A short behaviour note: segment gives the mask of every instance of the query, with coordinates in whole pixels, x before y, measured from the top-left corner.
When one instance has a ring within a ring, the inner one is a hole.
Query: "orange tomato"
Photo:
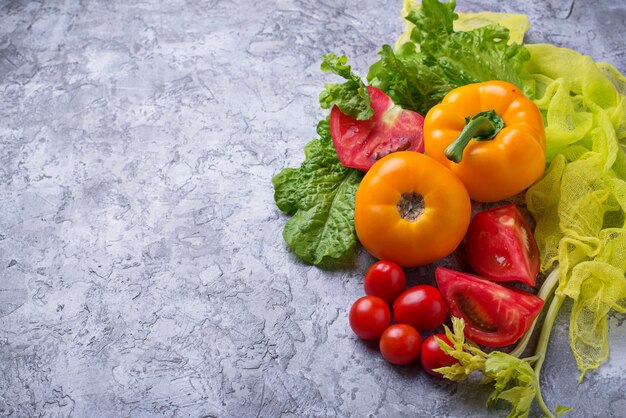
[[[435,261],[452,253],[462,240],[468,227],[471,213],[471,205],[468,193],[459,179],[448,169],[431,158],[421,153],[409,151],[391,153],[377,161],[365,175],[356,193],[354,222],[358,238],[367,251],[377,258],[393,261],[403,266],[419,266]]]

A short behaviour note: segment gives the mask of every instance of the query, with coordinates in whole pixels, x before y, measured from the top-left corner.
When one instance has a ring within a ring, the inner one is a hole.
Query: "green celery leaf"
[[[435,336],[435,340],[441,348],[443,352],[457,360],[458,362],[449,366],[438,368],[433,370],[442,374],[444,378],[455,381],[464,381],[475,371],[483,372],[485,367],[485,360],[488,355],[477,347],[466,342],[464,336],[464,320],[456,317],[452,317],[453,328],[454,332],[451,332],[445,325],[445,335],[452,344],[451,346],[447,344],[439,338]],[[487,377],[485,381],[489,381]]]
[[[333,105],[337,105],[342,113],[349,115],[359,120],[365,120],[370,119],[373,115],[373,110],[370,104],[370,98],[365,85],[359,76],[355,75],[347,63],[347,57],[344,55],[339,57],[332,53],[323,56],[321,68],[325,73],[329,71],[346,79],[346,82],[342,84],[326,84],[324,90],[319,94],[320,106],[325,109],[330,109]]]
[[[293,216],[285,225],[283,236],[290,248],[305,262],[323,267],[334,267],[347,263],[353,255],[357,242],[353,219],[355,193],[363,175],[360,171],[345,167],[339,162],[329,133],[328,120],[323,120],[318,125],[319,139],[315,139],[306,145],[305,150],[306,159],[299,168],[286,168],[271,179],[275,190],[275,201],[281,210]]]
[[[537,377],[533,369],[527,361],[517,358],[501,352],[493,352],[489,354],[485,364],[485,373],[491,375],[495,381],[494,390],[487,402],[489,406],[493,405],[499,399],[507,401],[513,406],[507,418],[522,417],[528,417],[530,407],[539,389],[539,385]]]
[[[506,401],[513,405],[512,409],[506,417],[509,418],[527,417],[532,403],[535,397],[535,392],[531,387],[525,386],[516,386],[499,393],[498,398]]]

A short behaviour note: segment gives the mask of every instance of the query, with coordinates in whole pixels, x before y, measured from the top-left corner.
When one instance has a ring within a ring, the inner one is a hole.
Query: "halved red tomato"
[[[531,230],[523,215],[519,211],[513,203],[505,206],[481,212],[472,219],[465,238],[465,245],[469,263],[478,274],[493,281],[519,281],[534,287],[540,266],[538,247]]]
[[[393,152],[407,150],[423,152],[423,130],[424,118],[418,113],[403,109],[397,105],[382,90],[368,85],[367,90],[370,97],[370,103],[374,113],[372,118],[368,120],[358,120],[341,112],[337,106],[332,107],[330,118],[330,133],[340,161],[344,166],[366,171],[379,159]]]
[[[438,266],[436,270],[436,280],[449,312],[453,316],[463,318],[465,322],[465,334],[467,338],[479,344],[492,347],[500,347],[512,344],[520,338],[530,327],[540,312],[544,302],[537,296],[500,285],[470,274],[459,272]]]

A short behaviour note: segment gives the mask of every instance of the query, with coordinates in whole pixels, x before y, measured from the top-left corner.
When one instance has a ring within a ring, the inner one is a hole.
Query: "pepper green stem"
[[[445,149],[445,154],[448,159],[456,163],[461,162],[464,150],[472,139],[480,141],[491,140],[497,135],[504,126],[502,118],[493,110],[477,113],[475,116],[466,118],[466,125],[457,138]]]

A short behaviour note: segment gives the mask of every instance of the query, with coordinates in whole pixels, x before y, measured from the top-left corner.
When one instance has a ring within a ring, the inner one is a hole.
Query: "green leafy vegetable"
[[[305,262],[324,267],[332,267],[349,261],[355,249],[357,241],[353,219],[355,193],[363,174],[359,171],[342,166],[338,159],[329,132],[328,121],[324,120],[318,124],[319,139],[315,139],[306,145],[305,152],[306,159],[299,168],[286,168],[271,179],[275,190],[275,200],[279,209],[293,216],[285,225],[283,236],[290,248]]]
[[[491,80],[505,80],[517,85],[530,97],[534,92],[534,80],[524,67],[524,63],[531,57],[525,47],[516,43],[509,44],[509,30],[503,26],[496,24],[480,27],[466,32],[453,30],[453,23],[458,17],[454,11],[456,2],[441,3],[436,0],[424,0],[418,11],[411,10],[406,18],[414,26],[409,41],[405,42],[394,52],[390,46],[384,45],[380,53],[381,59],[370,68],[367,79],[371,85],[381,88],[400,106],[424,114],[451,90],[462,85]]]
[[[347,57],[344,55],[339,57],[332,53],[323,56],[321,69],[326,72],[330,71],[346,79],[346,82],[342,84],[326,84],[325,88],[321,93],[319,98],[320,102],[320,106],[324,109],[330,109],[333,105],[337,105],[342,113],[349,115],[359,120],[365,120],[370,119],[373,115],[373,109],[371,108],[369,95],[365,85],[361,79],[351,71],[351,67],[347,63]]]
[[[441,373],[444,378],[455,381],[464,381],[475,371],[484,371],[487,354],[474,345],[466,342],[464,335],[464,320],[452,316],[453,332],[446,326],[444,326],[446,336],[452,345],[449,345],[444,341],[435,336],[435,339],[443,351],[452,357],[458,360],[458,362],[450,366],[435,369],[435,371]],[[486,375],[482,383],[487,383],[491,381]]]
[[[512,405],[512,410],[507,417],[527,417],[533,400],[539,390],[539,383],[533,369],[528,362],[501,352],[491,352],[485,363],[485,373],[495,380],[494,390],[487,401],[488,406],[492,406],[499,400],[504,400],[508,402]]]

